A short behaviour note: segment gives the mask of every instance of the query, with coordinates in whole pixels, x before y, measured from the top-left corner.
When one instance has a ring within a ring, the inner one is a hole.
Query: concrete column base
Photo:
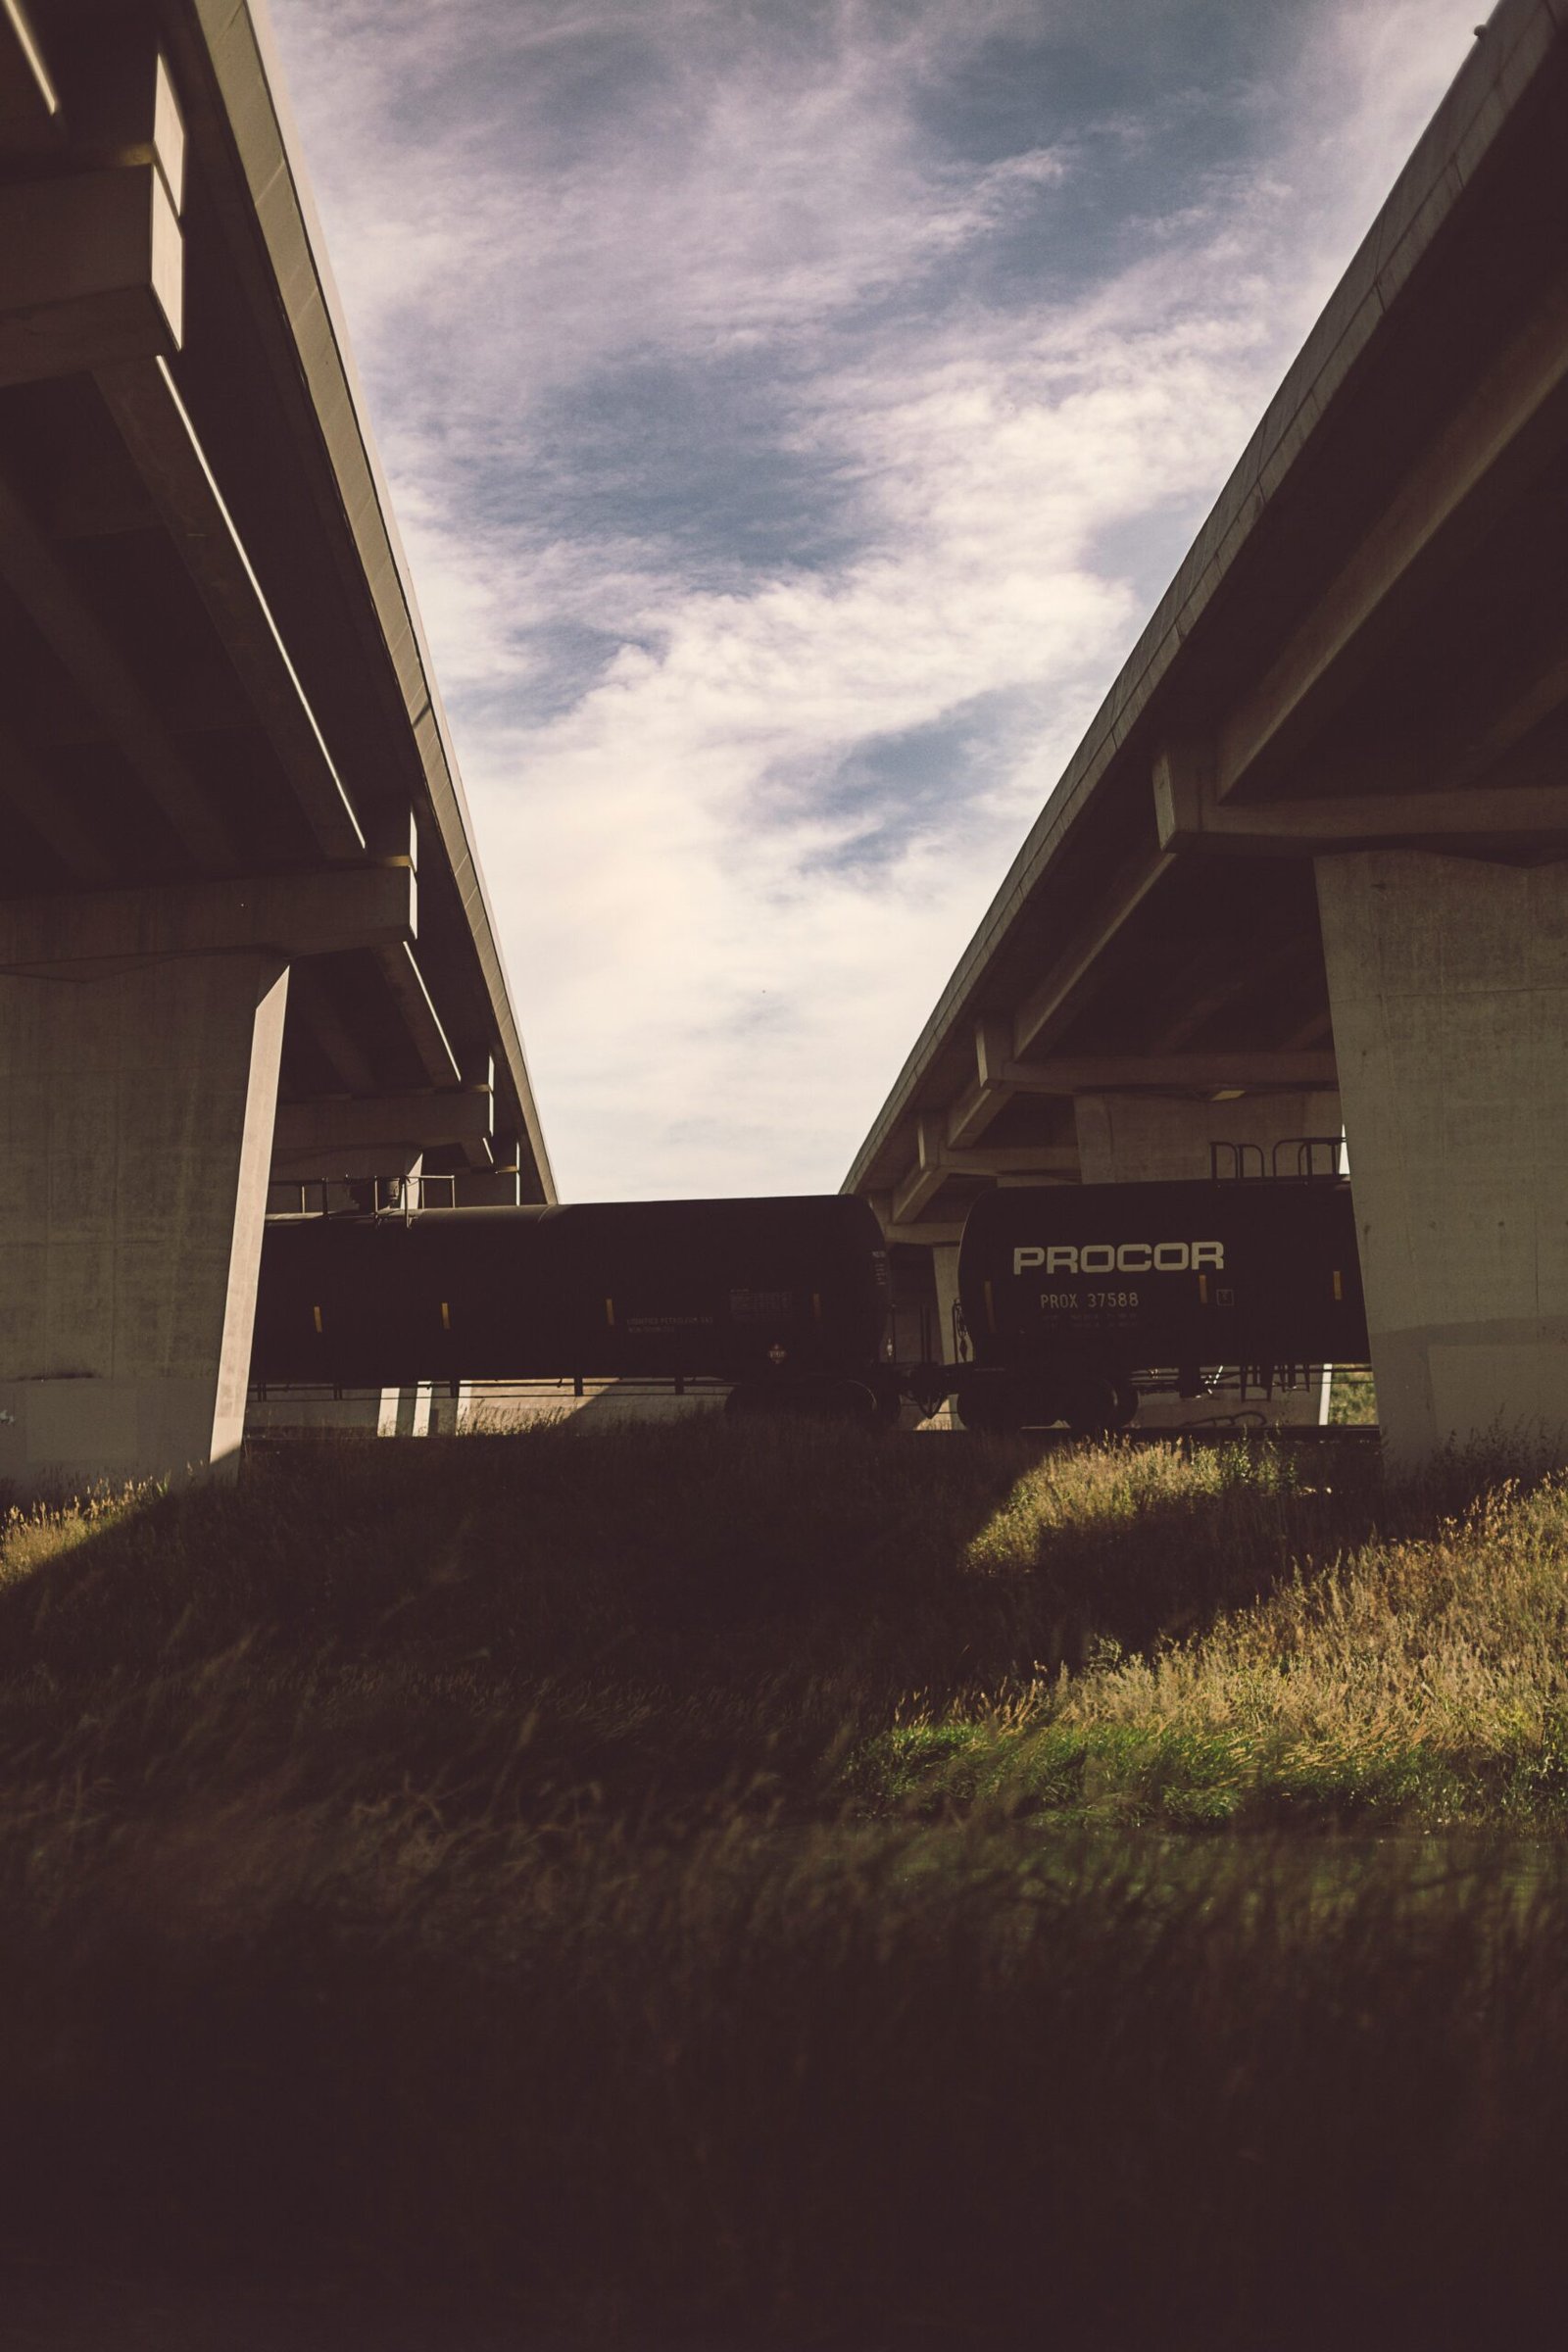
[[[331,1391],[282,1386],[248,1401],[245,1417],[246,1438],[270,1439],[421,1437],[440,1431],[446,1435],[461,1426],[467,1391],[454,1400],[447,1389],[425,1384],[335,1396]]]
[[[246,951],[171,958],[100,980],[0,978],[0,1476],[24,1494],[170,1477],[236,1461],[241,1439],[287,986],[286,966],[270,952]]]
[[[410,1387],[384,1389],[380,1395],[376,1431],[377,1437],[423,1437],[430,1433],[432,1394],[429,1382]]]
[[[1319,858],[1316,881],[1351,1166],[1379,1411],[1388,1455],[1401,1468],[1416,1469],[1446,1445],[1501,1441],[1556,1462],[1568,1461],[1568,866],[1499,866],[1414,852],[1372,852]]]
[[[327,1439],[374,1439],[379,1433],[382,1414],[382,1393],[372,1391],[339,1397],[326,1391],[313,1393],[277,1389],[248,1403],[245,1420],[246,1439],[281,1440]]]

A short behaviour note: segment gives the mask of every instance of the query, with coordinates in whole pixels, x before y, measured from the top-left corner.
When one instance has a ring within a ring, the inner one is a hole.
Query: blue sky
[[[1478,0],[272,0],[290,91],[448,709],[563,1198],[835,1189],[984,908],[1283,371],[1470,43]]]

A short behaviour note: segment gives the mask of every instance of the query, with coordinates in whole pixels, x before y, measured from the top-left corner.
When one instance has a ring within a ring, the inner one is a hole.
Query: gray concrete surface
[[[303,1387],[278,1387],[249,1400],[245,1415],[245,1437],[259,1440],[494,1435],[564,1420],[586,1429],[637,1423],[665,1423],[722,1409],[727,1391],[720,1383],[692,1388],[677,1396],[672,1388],[610,1380],[586,1381],[579,1396],[569,1379],[556,1382],[463,1382],[456,1396],[443,1384],[334,1394]]]
[[[166,960],[104,982],[0,978],[0,1476],[24,1487],[183,1475],[191,1468],[234,1458],[241,1440],[287,985],[278,956],[247,952]]]
[[[1481,865],[1410,852],[1380,852],[1321,859],[1318,886],[1358,1223],[1380,1418],[1392,1454],[1409,1464],[1447,1442],[1522,1436],[1559,1459],[1568,1454],[1568,866]]]

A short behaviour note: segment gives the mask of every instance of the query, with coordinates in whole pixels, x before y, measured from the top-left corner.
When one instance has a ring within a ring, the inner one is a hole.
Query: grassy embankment
[[[1568,2285],[1558,2216],[1568,2164],[1568,2012],[1560,1996],[1568,1895],[1568,1488],[1504,1488],[1454,1515],[1467,1485],[1385,1501],[1364,1456],[1299,1476],[1290,1461],[875,1438],[706,1425],[324,1450],[258,1466],[239,1489],[11,1523],[0,1545],[0,2251],[13,2263],[199,2270],[346,2292],[392,2291],[457,2352],[454,2302],[618,2340],[830,2342],[1301,2343],[1495,2337]],[[1288,1840],[1283,1828],[1388,1834]]]
[[[1335,1425],[1374,1425],[1377,1420],[1375,1386],[1370,1368],[1336,1367],[1332,1376],[1330,1420]]]

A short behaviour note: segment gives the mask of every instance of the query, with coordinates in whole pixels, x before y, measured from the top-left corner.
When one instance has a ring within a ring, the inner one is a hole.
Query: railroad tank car
[[[820,1401],[850,1412],[886,1408],[890,1375],[882,1360],[888,1301],[887,1260],[879,1223],[866,1201],[836,1196],[471,1208],[270,1218],[264,1239],[252,1366],[252,1380],[373,1387],[434,1381],[591,1378],[713,1379],[734,1383],[739,1405]]]
[[[1014,1428],[1062,1420],[1084,1430],[1122,1426],[1136,1413],[1140,1375],[1173,1371],[1184,1394],[1197,1394],[1200,1368],[1232,1365],[1265,1368],[1366,1361],[1368,1342],[1350,1188],[1343,1177],[1001,1188],[976,1200],[965,1223],[958,1259],[959,1303],[974,1354],[957,1381],[958,1412],[968,1427]]]

